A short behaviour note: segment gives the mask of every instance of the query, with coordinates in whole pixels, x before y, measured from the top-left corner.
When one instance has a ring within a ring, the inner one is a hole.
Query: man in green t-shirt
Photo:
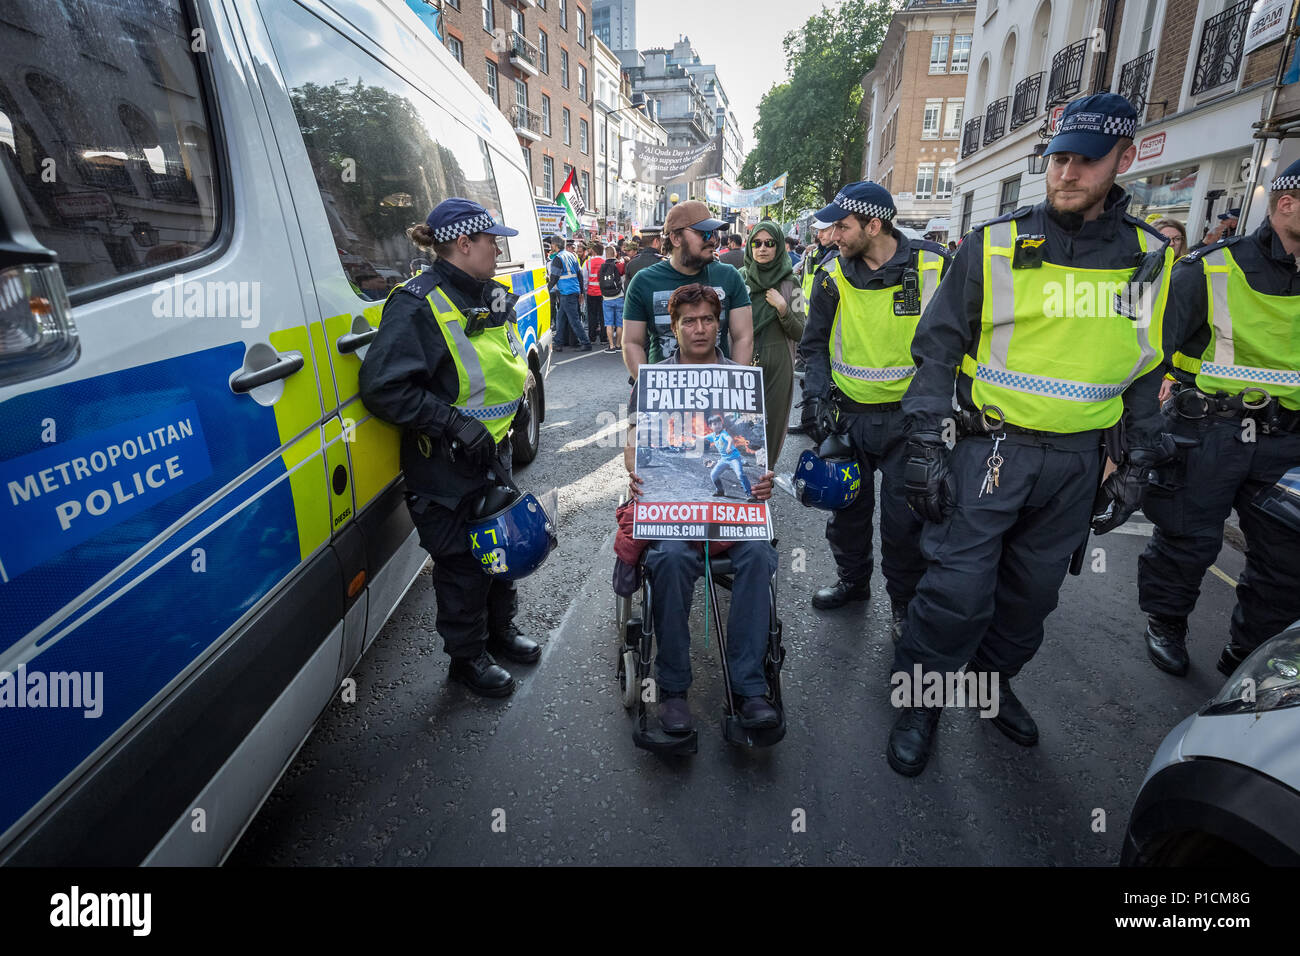
[[[702,283],[712,287],[721,301],[722,309],[718,344],[725,356],[742,365],[748,365],[752,357],[753,337],[751,304],[746,284],[737,268],[713,258],[724,222],[713,218],[705,202],[691,200],[680,203],[669,212],[663,228],[665,259],[640,269],[629,282],[625,296],[623,354],[628,371],[635,377],[641,364],[659,362],[675,353],[677,343],[671,329],[668,301],[673,291],[684,284]]]

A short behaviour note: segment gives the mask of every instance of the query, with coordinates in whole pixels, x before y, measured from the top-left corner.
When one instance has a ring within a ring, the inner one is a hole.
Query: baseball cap
[[[1115,93],[1097,93],[1075,100],[1066,106],[1056,133],[1044,151],[1044,156],[1059,152],[1077,153],[1090,159],[1097,159],[1107,154],[1122,137],[1133,138],[1137,125],[1137,114],[1130,102],[1124,97]]]
[[[436,242],[449,242],[463,235],[482,233],[508,237],[519,235],[518,231],[497,223],[484,207],[470,200],[458,197],[452,197],[444,200],[435,207],[426,220],[426,225],[433,231]]]
[[[1239,219],[1241,210],[1239,206],[1235,208],[1231,208],[1226,212],[1218,215],[1218,220],[1223,221],[1231,219]]]
[[[692,228],[702,231],[726,229],[729,225],[725,221],[712,218],[712,214],[705,202],[697,200],[690,200],[680,203],[671,209],[666,218],[663,228],[663,233],[670,233],[685,228]]]
[[[894,217],[896,211],[892,196],[882,185],[869,181],[859,181],[842,187],[832,203],[815,213],[815,221],[825,224],[838,222],[853,213],[888,221]]]
[[[1291,164],[1277,177],[1270,183],[1270,191],[1300,189],[1300,158]]]

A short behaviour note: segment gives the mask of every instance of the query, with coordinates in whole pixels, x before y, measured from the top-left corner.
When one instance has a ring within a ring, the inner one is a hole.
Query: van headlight
[[[1218,715],[1248,713],[1261,713],[1300,705],[1300,630],[1289,630],[1263,643],[1247,657],[1216,697],[1202,711],[1202,715]]]
[[[79,343],[64,282],[58,264],[22,264],[0,269],[0,383],[9,384],[49,373],[74,362],[79,352]]]

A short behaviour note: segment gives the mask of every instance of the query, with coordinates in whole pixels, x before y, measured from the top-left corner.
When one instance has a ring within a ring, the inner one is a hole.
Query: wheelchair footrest
[[[786,722],[783,712],[779,724],[773,728],[752,729],[743,727],[738,715],[722,715],[722,731],[724,739],[729,743],[751,747],[766,747],[774,745],[783,739],[786,733]]]
[[[638,748],[662,755],[678,755],[693,754],[698,751],[698,732],[694,730],[678,734],[671,734],[658,727],[638,727],[633,730],[633,741]]]

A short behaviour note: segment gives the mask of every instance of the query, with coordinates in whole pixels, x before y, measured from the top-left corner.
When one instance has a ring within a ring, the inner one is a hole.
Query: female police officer
[[[460,197],[441,201],[424,223],[407,231],[413,242],[437,255],[433,266],[394,288],[385,302],[380,327],[360,370],[361,398],[374,415],[403,429],[400,458],[407,485],[407,501],[422,544],[434,559],[432,574],[437,602],[437,628],[452,659],[449,675],[482,696],[505,697],[515,689],[512,675],[494,662],[493,653],[524,664],[539,658],[541,648],[513,625],[516,597],[514,582],[486,574],[470,550],[466,526],[476,497],[510,473],[510,426],[523,391],[527,367],[515,330],[514,296],[493,280],[498,252],[495,236],[518,236],[518,231],[497,223],[482,206]]]

